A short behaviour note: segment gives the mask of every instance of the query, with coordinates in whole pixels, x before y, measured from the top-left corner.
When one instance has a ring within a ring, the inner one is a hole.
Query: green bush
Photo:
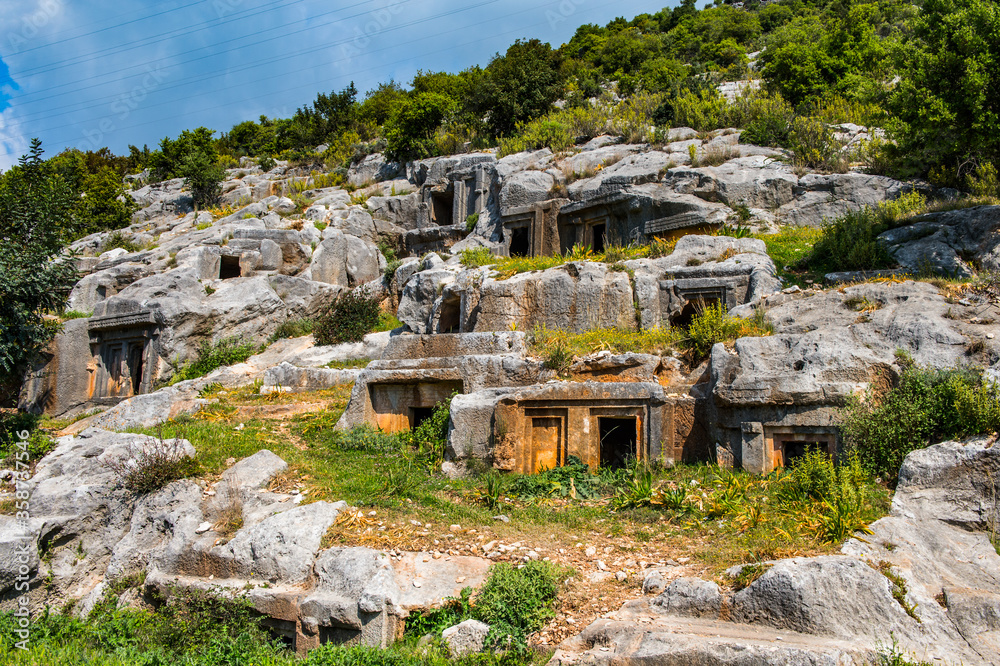
[[[288,320],[279,325],[275,332],[271,337],[272,342],[280,339],[300,337],[308,335],[314,331],[315,325],[315,320],[311,318],[301,318]]]
[[[225,170],[213,160],[211,155],[202,151],[195,151],[185,156],[179,167],[179,175],[184,178],[185,185],[190,189],[195,209],[204,208],[216,204],[222,193],[221,184],[225,176]]]
[[[832,131],[823,121],[814,118],[796,117],[791,125],[787,146],[793,151],[795,165],[834,172],[846,172],[848,165],[848,161],[841,151],[843,144],[834,139]]]
[[[575,499],[593,499],[599,497],[603,483],[600,476],[592,473],[588,465],[575,456],[569,456],[565,465],[542,471],[536,474],[515,476],[506,489],[511,496],[523,499],[532,499],[552,497],[571,497]]]
[[[221,339],[213,344],[206,341],[201,344],[196,360],[179,368],[172,379],[173,383],[197,378],[205,375],[220,367],[241,363],[258,352],[260,347],[250,342],[241,342],[242,339],[238,335]]]
[[[471,233],[475,228],[478,222],[479,218],[479,213],[474,213],[467,216],[466,221],[466,229],[467,233]]]
[[[934,442],[1000,431],[1000,389],[984,380],[981,369],[965,367],[944,370],[909,366],[903,372],[894,386],[882,396],[872,390],[864,395],[851,398],[844,411],[842,429],[845,441],[867,471],[884,479],[895,479],[904,457],[911,451],[923,448]]]
[[[138,252],[141,248],[127,235],[122,230],[116,230],[107,236],[102,244],[102,252],[106,252],[113,249],[123,249],[130,253]]]
[[[271,157],[266,155],[261,157],[257,161],[257,166],[265,173],[269,172],[276,167],[276,161]]]
[[[710,352],[714,344],[737,339],[741,337],[750,337],[770,335],[773,329],[763,315],[763,310],[758,317],[746,319],[730,315],[722,303],[716,302],[705,306],[701,311],[694,316],[688,329],[688,338],[687,343],[697,359],[705,358]]]
[[[868,208],[858,211],[849,213],[828,224],[824,225],[820,239],[814,245],[811,254],[805,259],[805,263],[816,270],[827,271],[847,271],[870,270],[885,268],[892,265],[892,258],[882,244],[877,241],[877,236],[888,228],[878,220],[877,211]]]
[[[467,268],[473,268],[496,264],[499,258],[487,247],[479,247],[462,250],[461,255],[461,264]]]
[[[549,620],[555,617],[553,607],[559,588],[560,571],[552,563],[541,561],[530,561],[519,570],[507,563],[499,563],[492,566],[489,577],[478,593],[473,608],[474,617],[490,625],[488,644],[495,649],[505,649],[517,652],[527,650],[526,635],[539,629]]]
[[[18,452],[27,452],[27,462],[36,462],[52,449],[54,443],[44,431],[38,429],[39,417],[30,413],[17,411],[0,411],[0,463],[14,468]],[[28,433],[27,445],[23,448],[19,445],[21,441],[19,434]],[[24,453],[20,457],[24,460]]]
[[[413,431],[410,438],[412,446],[416,448],[419,454],[427,458],[436,466],[443,461],[450,421],[450,411],[451,397],[436,404],[431,417],[426,419],[417,426]]]
[[[380,306],[381,298],[379,294],[371,294],[362,288],[356,288],[340,295],[316,321],[314,332],[317,345],[327,345],[361,341],[365,335],[374,331],[379,324],[381,312]]]

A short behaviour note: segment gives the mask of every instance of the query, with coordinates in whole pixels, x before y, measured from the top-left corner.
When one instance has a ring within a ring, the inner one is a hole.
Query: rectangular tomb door
[[[531,435],[532,453],[531,457],[533,473],[537,473],[545,469],[551,469],[560,466],[560,451],[562,418],[554,417],[533,417],[532,422],[532,431]]]

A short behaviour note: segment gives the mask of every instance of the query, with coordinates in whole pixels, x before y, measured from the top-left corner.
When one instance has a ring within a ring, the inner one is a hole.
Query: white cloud
[[[20,124],[16,119],[13,108],[8,108],[0,114],[0,170],[7,170],[17,162],[21,155],[27,153],[28,141],[20,129]]]

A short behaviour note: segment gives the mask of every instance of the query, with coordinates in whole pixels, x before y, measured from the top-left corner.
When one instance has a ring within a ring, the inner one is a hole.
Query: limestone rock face
[[[694,578],[681,577],[675,580],[652,602],[654,609],[661,609],[664,613],[697,617],[707,616],[714,618],[718,617],[723,602],[723,598],[718,585],[712,582]]]
[[[35,553],[52,550],[52,556],[46,566],[52,577],[52,583],[64,598],[80,598],[93,591],[107,567],[116,544],[129,530],[129,521],[134,505],[134,497],[118,485],[116,474],[107,463],[117,461],[132,466],[149,451],[162,448],[177,456],[194,456],[194,448],[185,440],[161,440],[142,435],[112,433],[90,428],[78,436],[59,438],[56,448],[40,461],[29,484],[32,511],[27,531]],[[22,531],[14,520],[5,520],[0,526],[0,544],[12,544]],[[0,594],[6,592],[14,582],[14,569],[0,571]],[[8,561],[4,547],[0,545],[0,563]],[[39,564],[37,557],[30,560],[37,576]],[[63,544],[78,544],[76,553],[72,548],[56,548]]]
[[[214,485],[185,478],[137,498],[119,487],[108,460],[138,460],[144,450],[164,443],[142,435],[117,434],[91,428],[76,436],[62,437],[54,451],[39,462],[32,484],[32,516],[27,527],[30,545],[26,559],[17,551],[22,531],[13,518],[0,517],[0,604],[11,604],[11,588],[24,559],[33,579],[29,596],[32,609],[76,599],[84,614],[118,581],[127,576],[145,575],[145,592],[155,591],[167,599],[179,588],[194,588],[225,594],[240,589],[260,613],[297,626],[296,646],[300,651],[319,646],[321,631],[343,632],[367,645],[386,647],[394,641],[408,612],[440,604],[444,597],[458,596],[463,583],[477,587],[485,580],[490,561],[474,557],[457,557],[432,564],[429,554],[411,553],[394,563],[383,553],[366,548],[320,548],[324,534],[339,514],[348,509],[345,502],[301,503],[305,496],[268,492],[267,485],[287,468],[286,462],[265,449],[229,467]],[[194,455],[193,448],[185,439],[165,442],[179,455]]]
[[[969,261],[977,262],[983,269],[994,270],[1000,269],[1000,246],[996,241],[996,233],[1000,226],[1000,206],[980,206],[971,208],[922,215],[912,219],[907,225],[884,232],[878,238],[901,266],[915,272],[924,272],[929,267],[944,274],[965,277],[973,275]]]
[[[555,183],[553,176],[543,171],[533,170],[526,170],[514,173],[509,178],[505,179],[500,191],[500,204],[503,209],[527,205],[550,198],[550,193]]]
[[[612,328],[633,329],[637,328],[628,273],[611,271],[607,265],[589,262],[571,262],[539,273],[523,273],[506,280],[486,279],[479,291],[479,302],[476,329],[485,331],[510,329],[513,324],[520,330],[531,330],[537,325],[544,325],[551,329],[583,330],[590,328]]]
[[[777,213],[781,219],[794,225],[815,227],[850,212],[897,198],[908,190],[909,186],[889,178],[856,173],[838,174],[807,174],[800,179],[795,190],[795,200],[780,207]]]

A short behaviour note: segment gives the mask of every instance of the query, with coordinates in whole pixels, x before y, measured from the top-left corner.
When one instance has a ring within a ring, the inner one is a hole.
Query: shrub
[[[221,194],[221,183],[225,177],[225,171],[223,167],[213,162],[210,155],[202,151],[194,151],[186,156],[180,166],[179,175],[184,178],[185,184],[191,191],[195,208],[203,208],[217,203]]]
[[[279,325],[275,332],[271,337],[272,342],[280,339],[306,336],[312,333],[315,327],[315,320],[311,318],[289,319]]]
[[[467,216],[466,221],[466,229],[467,233],[472,233],[476,226],[479,220],[479,213],[474,213]]]
[[[496,264],[499,258],[494,255],[490,249],[485,247],[469,248],[461,251],[461,261],[462,265],[468,268],[474,268],[483,266]]]
[[[276,161],[271,157],[266,155],[258,158],[257,163],[258,167],[265,173],[269,172],[277,166]]]
[[[741,123],[745,128],[740,137],[740,142],[764,146],[787,146],[795,116],[792,107],[779,96],[758,95],[753,97],[743,98],[737,102],[742,102],[745,122]]]
[[[599,497],[602,483],[600,476],[592,473],[588,465],[575,456],[569,456],[565,465],[542,471],[536,474],[515,476],[506,490],[510,495],[527,500],[539,498],[556,497],[579,499],[594,499]]]
[[[220,367],[241,363],[259,351],[259,346],[250,342],[241,342],[242,339],[238,335],[221,339],[215,343],[203,342],[200,346],[197,359],[193,362],[183,366],[176,372],[172,381],[174,383],[201,377]]]
[[[436,404],[431,416],[420,423],[413,431],[410,438],[411,443],[417,450],[418,454],[425,457],[435,466],[443,461],[450,421],[450,406],[452,397]]]
[[[107,236],[102,244],[102,251],[106,252],[113,249],[123,249],[130,253],[137,252],[141,249],[130,237],[120,230],[116,230]]]
[[[795,164],[799,166],[836,172],[845,172],[848,166],[848,162],[842,151],[843,144],[834,139],[832,132],[827,125],[818,119],[798,117],[792,123],[788,139],[788,146],[793,151]]]
[[[550,619],[555,617],[553,606],[559,587],[559,572],[554,565],[543,561],[531,561],[518,570],[507,563],[499,563],[492,566],[487,580],[478,593],[473,608],[474,617],[490,625],[490,630],[487,641],[495,649],[505,649],[520,651],[527,649],[526,638],[528,634],[539,629]]]
[[[763,316],[763,311],[752,320],[729,315],[723,304],[717,302],[706,306],[694,316],[688,329],[688,345],[697,360],[706,357],[714,344],[743,337],[764,336],[771,334],[772,328]]]
[[[36,462],[53,448],[53,442],[44,431],[38,429],[39,416],[25,412],[2,410],[0,414],[0,463],[8,464],[12,469],[16,466],[14,462],[17,454],[23,451],[27,451],[27,462]],[[27,443],[23,449],[19,444],[22,440],[19,435],[28,432]]]
[[[193,474],[197,467],[195,460],[187,455],[179,439],[144,439],[141,444],[130,444],[126,453],[116,457],[110,457],[104,463],[115,475],[117,483],[129,491],[138,494],[145,494],[159,489],[174,480]]]
[[[379,323],[381,312],[380,306],[381,296],[360,287],[341,294],[316,321],[314,332],[317,345],[338,344],[344,342],[356,342],[362,340],[365,335],[375,330]]]
[[[815,244],[807,262],[811,266],[820,270],[840,270],[845,271],[870,270],[888,267],[892,264],[892,260],[886,249],[877,240],[877,236],[886,229],[879,223],[871,209],[866,208],[860,211],[852,212],[824,226],[821,237]]]
[[[849,448],[856,453],[863,467],[868,471],[885,479],[895,479],[903,459],[911,451],[925,447],[933,442],[966,437],[1000,430],[1000,389],[984,380],[981,369],[970,367],[940,370],[908,366],[903,372],[894,386],[883,395],[873,388],[863,395],[852,397],[844,409],[842,431]]]

